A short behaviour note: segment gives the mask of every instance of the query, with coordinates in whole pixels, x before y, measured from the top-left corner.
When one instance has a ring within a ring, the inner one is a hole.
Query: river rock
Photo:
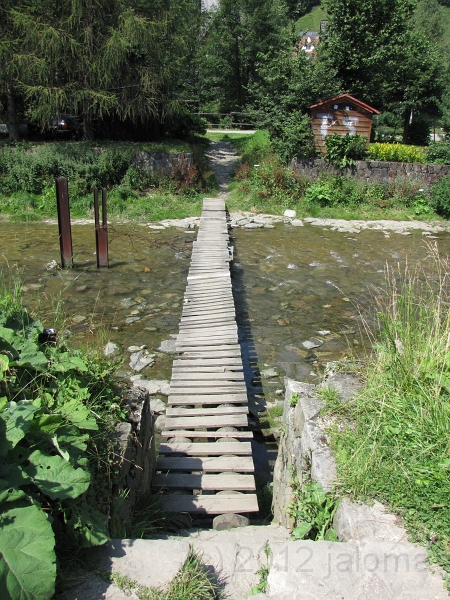
[[[303,227],[304,225],[302,220],[300,219],[294,219],[291,221],[291,225],[295,227]]]
[[[250,522],[248,518],[242,515],[232,513],[227,514],[219,515],[213,519],[213,529],[217,531],[227,530],[233,528],[245,527],[249,525]]]
[[[157,349],[158,352],[160,352],[168,354],[172,354],[176,352],[175,344],[175,340],[171,339],[169,340],[163,340],[160,345]]]
[[[278,375],[277,371],[273,368],[269,368],[262,371],[261,372],[261,376],[264,378],[268,378],[277,377]]]
[[[71,320],[73,324],[78,324],[82,323],[86,321],[86,316],[80,315],[75,315]]]
[[[142,379],[134,382],[133,385],[134,387],[138,387],[144,389],[151,395],[161,394],[167,396],[169,395],[170,383],[166,380],[148,380]]]
[[[287,209],[286,211],[285,209],[283,216],[285,217],[294,219],[296,216],[296,211],[291,209]]]
[[[112,342],[108,342],[105,346],[103,350],[103,354],[107,357],[116,355],[120,353],[120,349],[118,345]]]
[[[153,413],[165,413],[166,409],[166,404],[159,399],[155,398],[150,400],[150,407]]]
[[[130,356],[130,360],[129,365],[134,371],[138,372],[145,368],[145,367],[153,365],[155,361],[155,354],[150,355],[146,350],[143,350],[138,352],[132,353]]]
[[[125,324],[131,324],[141,319],[139,318],[141,317],[132,316],[125,319]]]
[[[119,304],[124,308],[127,309],[134,305],[135,305],[135,301],[131,298],[125,298],[121,300],[120,300]]]
[[[155,421],[155,430],[159,431],[163,431],[166,425],[166,416],[161,414],[162,415],[159,415]]]
[[[45,266],[45,270],[50,271],[54,271],[58,270],[58,263],[53,258],[53,260],[46,264]]]
[[[252,229],[261,228],[265,226],[261,223],[257,223],[251,222],[244,225],[244,228],[248,229]]]
[[[302,342],[302,345],[307,349],[311,349],[319,347],[324,344],[323,343],[322,341],[315,338],[310,339],[312,340],[308,340],[304,342]]]
[[[133,353],[138,352],[145,349],[145,345],[140,346],[132,345],[133,346],[129,346],[127,349],[128,352]]]

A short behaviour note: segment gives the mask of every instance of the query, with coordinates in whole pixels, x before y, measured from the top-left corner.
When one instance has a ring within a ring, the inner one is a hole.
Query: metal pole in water
[[[107,224],[106,201],[106,189],[102,187],[102,225],[100,225],[98,194],[98,189],[94,187],[94,212],[95,220],[97,267],[100,268],[109,268],[108,253],[108,237]]]
[[[70,216],[70,212],[68,192],[68,183],[67,178],[55,178],[56,188],[56,192],[58,219],[59,234],[62,268],[69,266],[73,266],[73,257],[72,240]]]

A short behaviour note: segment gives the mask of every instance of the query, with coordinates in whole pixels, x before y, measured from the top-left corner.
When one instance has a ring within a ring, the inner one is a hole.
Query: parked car
[[[52,134],[58,137],[62,137],[66,138],[73,137],[78,137],[81,132],[81,123],[80,119],[77,115],[69,114],[63,114],[53,121],[51,125],[50,130]]]

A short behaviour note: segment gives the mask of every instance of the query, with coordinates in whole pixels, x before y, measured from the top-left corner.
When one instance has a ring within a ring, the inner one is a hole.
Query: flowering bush
[[[368,156],[369,160],[398,162],[419,163],[427,163],[427,153],[426,148],[416,146],[397,143],[374,143],[369,146]]]

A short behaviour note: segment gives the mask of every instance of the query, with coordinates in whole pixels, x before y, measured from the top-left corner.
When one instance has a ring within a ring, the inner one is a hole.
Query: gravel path
[[[238,158],[235,150],[233,146],[230,142],[222,141],[211,141],[208,151],[205,153],[208,159],[211,168],[219,184],[220,194],[219,192],[219,197],[225,198],[228,194],[228,185],[232,174],[238,164]]]

